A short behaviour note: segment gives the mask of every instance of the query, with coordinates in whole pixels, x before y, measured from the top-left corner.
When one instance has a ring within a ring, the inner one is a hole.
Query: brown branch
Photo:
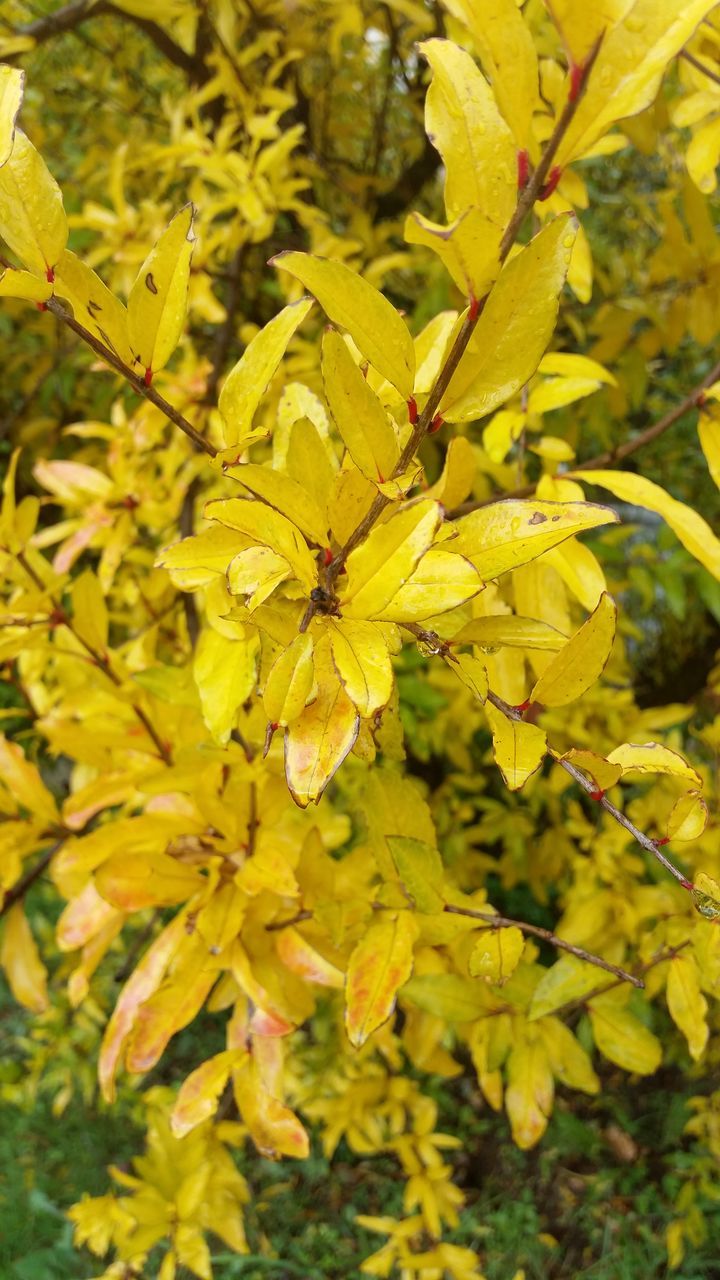
[[[562,1015],[587,1006],[590,1001],[622,985],[623,980],[618,979],[614,981],[601,984],[594,988],[583,996],[569,1000],[552,1011],[553,1016],[558,1017]],[[691,940],[687,939],[677,946],[665,948],[653,958],[640,967],[637,976],[643,976],[654,967],[671,959],[689,945]]]
[[[641,979],[606,960],[601,957],[563,939],[547,929],[525,922],[487,912],[446,904],[443,912],[469,917],[485,922],[495,930],[505,927],[516,927],[523,933],[540,938],[555,947],[568,952],[580,959],[615,975],[619,982],[628,982],[639,989],[645,986]]]
[[[144,33],[166,59],[192,77],[197,78],[198,67],[196,59],[179,46],[160,25],[150,19],[117,8],[106,0],[76,0],[54,13],[14,29],[15,36],[28,36],[39,45],[54,37],[72,31],[87,19],[103,16],[110,16],[132,24]]]
[[[214,458],[217,451],[194,426],[151,385],[149,386],[98,339],[72,316],[55,298],[51,298],[45,305],[52,314],[58,317],[74,332],[107,364],[126,379],[136,392],[151,403],[192,440],[197,449]]]
[[[64,842],[64,837],[50,846],[23,878],[14,885],[7,893],[0,907],[0,917],[7,913],[17,902],[22,900],[33,884],[40,878],[47,868],[55,854],[59,851]]]
[[[179,522],[179,531],[181,538],[186,538],[192,535],[194,531],[195,502],[199,488],[199,479],[196,475],[191,481],[185,493],[181,508]],[[182,592],[182,601],[189,641],[192,649],[195,649],[200,633],[200,626],[195,595],[191,592]]]
[[[265,930],[269,932],[280,931],[286,928],[294,926],[312,918],[312,911],[308,910],[299,910],[293,917],[283,920],[270,923],[265,926]]]
[[[720,75],[714,71],[688,51],[684,49],[680,51],[679,56],[683,58],[705,76],[716,84],[720,85]]]

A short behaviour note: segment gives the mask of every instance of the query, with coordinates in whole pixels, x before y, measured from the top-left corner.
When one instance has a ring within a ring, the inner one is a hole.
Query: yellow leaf
[[[247,608],[253,612],[270,596],[277,586],[291,576],[291,566],[285,558],[266,546],[253,546],[240,551],[230,562],[227,567],[227,587],[232,595],[246,597]]]
[[[393,671],[387,645],[381,628],[371,622],[338,620],[332,622],[330,630],[330,640],[333,662],[346,692],[362,717],[367,719],[387,704],[391,696],[393,687]]]
[[[45,303],[53,294],[53,285],[49,282],[28,271],[20,270],[9,267],[0,277],[0,297],[6,297],[39,303]]]
[[[452,641],[452,645],[473,644],[490,651],[505,646],[544,651],[557,652],[565,644],[566,637],[554,627],[542,621],[508,614],[474,619],[465,625]]]
[[[421,621],[459,607],[478,594],[483,589],[484,584],[471,560],[448,551],[443,547],[431,547],[422,557],[414,571],[383,609],[374,616],[399,623]]]
[[[592,1095],[600,1092],[600,1082],[592,1066],[590,1058],[567,1026],[559,1019],[552,1017],[545,1017],[538,1026],[553,1074],[561,1083]]]
[[[669,840],[695,840],[703,833],[708,821],[708,810],[707,805],[701,794],[695,790],[691,790],[677,800],[668,819],[666,835]]]
[[[277,952],[282,963],[293,973],[307,981],[335,989],[342,989],[345,982],[344,973],[327,960],[294,928],[286,927],[277,934]]]
[[[499,251],[504,227],[494,224],[479,208],[473,207],[468,209],[447,226],[435,223],[417,211],[408,215],[404,228],[404,238],[409,243],[426,247],[436,253],[457,286],[466,297],[483,298],[496,278],[500,269]]]
[[[17,743],[9,741],[4,735],[0,735],[0,779],[16,803],[26,810],[33,819],[49,823],[58,822],[58,814],[55,800],[45,785],[36,766],[26,759],[21,747]]]
[[[617,617],[617,607],[609,595],[603,594],[595,610],[580,628],[554,656],[533,688],[530,699],[550,707],[565,705],[579,697],[596,682],[604,670],[613,647]]]
[[[610,1000],[598,998],[588,1005],[594,1039],[599,1051],[612,1062],[626,1070],[642,1075],[650,1075],[656,1071],[662,1059],[662,1048],[660,1042],[648,1028],[627,1009]]]
[[[680,8],[674,7],[666,0],[637,0],[631,5],[618,4],[622,17],[605,36],[579,106],[562,139],[555,160],[563,168],[573,159],[587,152],[597,140],[603,137],[614,122],[636,114],[654,101],[667,65],[678,55],[698,25],[714,6],[713,0],[686,0]],[[606,13],[601,4],[597,18]],[[613,7],[607,16],[614,18]]]
[[[95,272],[66,248],[60,256],[56,268],[55,293],[70,303],[75,319],[93,334],[128,367],[133,365],[133,355],[129,344],[127,312],[125,306],[113,294]]]
[[[518,146],[524,148],[532,141],[531,122],[538,98],[538,74],[537,55],[533,39],[515,0],[442,0],[447,10],[468,27],[503,116],[512,129]]]
[[[491,222],[504,229],[514,209],[517,193],[516,151],[511,132],[500,114],[491,89],[469,54],[449,40],[432,39],[418,46],[432,68],[433,78],[426,97],[425,116],[426,132],[441,155],[445,169],[445,205],[448,218],[453,220],[471,208],[477,208]]]
[[[194,949],[185,965],[174,973],[171,980],[165,983],[139,1007],[134,1025],[130,1034],[126,1062],[128,1071],[134,1073],[147,1072],[158,1062],[171,1038],[191,1022],[199,1013],[217,977],[216,970],[204,968],[200,951]]]
[[[566,760],[590,775],[597,788],[603,791],[607,791],[618,782],[623,772],[622,766],[618,763],[611,763],[605,758],[590,750],[572,748],[563,755],[562,759]]]
[[[157,556],[156,564],[168,569],[173,583],[182,588],[190,589],[211,580],[215,575],[224,575],[232,558],[250,545],[251,541],[248,537],[220,524],[213,524],[198,534],[187,538],[162,549]]]
[[[237,937],[241,929],[247,905],[247,898],[233,883],[223,882],[197,914],[196,921],[197,931],[207,944],[211,954],[219,954]]]
[[[442,912],[444,905],[444,899],[440,890],[444,877],[442,860],[437,849],[421,840],[406,835],[387,835],[387,844],[399,878],[405,891],[419,911],[426,913]]]
[[[193,207],[189,203],[177,213],[144,262],[129,294],[127,313],[129,342],[135,359],[145,371],[156,372],[164,367],[175,349],[183,329],[187,304],[187,295],[194,236],[192,231]]]
[[[505,1105],[510,1121],[513,1139],[521,1150],[531,1149],[540,1139],[545,1131],[552,1108],[554,1096],[554,1081],[544,1046],[539,1038],[528,1042],[521,1042],[513,1047],[507,1062],[507,1086],[505,1096]]]
[[[557,571],[568,589],[588,612],[592,612],[596,607],[602,594],[607,588],[604,572],[596,557],[588,547],[573,538],[568,540],[548,553],[545,563]]]
[[[716,485],[720,488],[720,419],[717,415],[717,409],[712,405],[713,412],[707,411],[701,413],[698,424],[698,434],[702,450],[706,460],[710,474]]]
[[[421,500],[392,515],[389,520],[373,528],[366,539],[349,554],[347,561],[347,584],[341,596],[341,609],[344,616],[358,618],[374,618],[380,616],[403,585],[411,576],[421,558],[431,545],[442,518],[440,506],[431,500]]]
[[[219,398],[218,407],[224,422],[224,442],[227,447],[234,446],[251,428],[255,413],[286,351],[293,334],[312,308],[312,299],[304,298],[283,308],[251,341],[240,359],[227,377]]]
[[[294,251],[279,254],[271,260],[274,265],[296,277],[317,299],[331,321],[349,332],[358,348],[380,374],[395,386],[406,401],[412,394],[415,366],[415,357],[412,339],[403,319],[388,300],[366,281],[342,263]]]
[[[572,214],[563,214],[549,222],[519,253],[506,263],[493,287],[467,347],[440,405],[440,414],[449,422],[463,422],[483,417],[503,403],[528,380],[535,371],[552,335],[557,318],[559,299],[566,277],[576,233],[576,223]]]
[[[294,525],[286,517],[261,503],[234,498],[213,500],[207,503],[204,514],[208,519],[215,520],[246,535],[251,543],[269,547],[290,564],[302,585],[309,591],[315,586],[317,577],[315,563],[306,543]]]
[[[94,650],[102,655],[106,653],[109,622],[107,608],[101,587],[97,577],[91,570],[86,570],[72,583],[73,627],[83,640]]]
[[[327,542],[327,518],[312,495],[299,483],[283,472],[277,471],[270,467],[253,464],[244,464],[226,469],[226,474],[239,482],[252,493],[292,521],[308,539],[323,547]]]
[[[692,892],[693,902],[698,912],[707,919],[715,921],[720,919],[720,884],[701,870],[696,876]]]
[[[476,467],[473,447],[469,440],[463,436],[457,435],[450,442],[445,456],[442,474],[437,482],[427,490],[425,496],[439,501],[446,510],[451,511],[467,498],[472,489]]]
[[[488,690],[488,676],[486,666],[477,658],[468,654],[448,654],[444,655],[446,664],[470,693],[482,703],[486,701]]]
[[[248,1056],[244,1050],[232,1049],[219,1053],[204,1062],[185,1079],[177,1096],[171,1115],[171,1129],[176,1138],[183,1138],[195,1127],[215,1114],[221,1094],[233,1068]]]
[[[334,669],[327,645],[316,644],[315,657],[315,669],[317,684],[317,698],[287,726],[285,737],[285,765],[287,784],[296,803],[304,809],[311,802],[317,803],[334,774],[354,745],[359,729],[359,716]]]
[[[115,907],[128,912],[150,907],[170,905],[185,901],[206,884],[205,878],[197,871],[165,853],[155,852],[139,854],[116,854],[107,859],[95,873],[95,885],[101,896]]]
[[[487,505],[453,522],[451,528],[458,534],[444,543],[442,548],[464,555],[473,562],[481,578],[486,582],[535,559],[568,538],[582,531],[618,521],[617,514],[608,508],[588,503],[559,503],[511,499]]]
[[[690,1054],[694,1060],[698,1060],[704,1052],[709,1037],[709,1029],[706,1019],[708,1004],[700,989],[700,977],[696,961],[692,955],[682,953],[672,957],[669,962],[666,994],[669,1011],[674,1022],[686,1037]]]
[[[335,329],[329,328],[324,335],[322,349],[322,374],[326,399],[339,433],[354,462],[364,476],[374,483],[384,482],[392,476],[400,455],[399,445],[394,426],[377,397],[353,359],[347,344]]]
[[[297,718],[316,694],[316,689],[313,656],[313,641],[310,633],[306,632],[297,635],[290,645],[279,654],[268,675],[263,694],[264,709],[270,723],[284,727]]]
[[[544,0],[555,24],[559,31],[566,49],[576,65],[581,65],[599,36],[604,33],[606,39],[608,34],[634,5],[636,0],[599,0],[591,5],[578,5],[575,0]]]
[[[487,701],[484,708],[492,732],[494,759],[509,790],[518,790],[541,766],[547,750],[546,734],[538,726],[509,718]]]
[[[12,152],[15,134],[15,124],[22,100],[24,89],[24,73],[21,69],[7,65],[0,65],[0,167],[5,164]]]
[[[372,921],[349,957],[346,984],[346,1028],[351,1044],[358,1049],[390,1016],[394,1009],[398,990],[411,976],[413,957],[413,945],[417,935],[416,926],[410,912],[401,911],[396,913],[382,912]]]
[[[473,979],[450,973],[444,974],[423,974],[412,978],[403,988],[403,1001],[407,1000],[425,1012],[454,1023],[464,1023],[474,1021],[489,1010],[489,995],[487,987]]]
[[[4,971],[13,996],[23,1006],[36,1013],[41,1013],[48,1008],[47,973],[40,959],[36,945],[24,912],[22,902],[15,902],[5,916],[0,951],[0,965]]]
[[[660,744],[652,742],[643,744],[623,744],[608,754],[607,758],[610,763],[621,765],[624,774],[629,772],[652,773],[663,773],[687,779],[698,786],[702,785],[701,779],[695,770],[691,768],[679,754]]]
[[[215,740],[223,745],[229,741],[231,731],[235,726],[238,709],[255,688],[257,643],[255,639],[229,639],[208,626],[201,631],[194,657],[193,674],[198,689],[204,720]]]
[[[658,485],[642,476],[632,473],[609,471],[585,471],[579,470],[572,473],[572,477],[607,489],[623,501],[651,510],[663,518],[689,552],[716,578],[720,580],[720,541],[700,514],[672,497]]]
[[[10,156],[0,170],[0,236],[28,269],[43,277],[52,272],[67,242],[68,228],[60,190],[41,157],[27,137],[20,129],[16,129],[14,143]]]
[[[273,1160],[285,1155],[291,1158],[306,1159],[309,1153],[309,1141],[307,1133],[296,1115],[281,1101],[272,1095],[261,1078],[257,1063],[251,1060],[249,1064],[234,1073],[234,1088],[237,1105],[253,1141],[262,1155]]]
[[[489,984],[502,986],[511,977],[521,958],[524,947],[524,936],[518,927],[512,926],[495,929],[491,928],[480,933],[470,955],[468,965],[471,976],[484,978]]]
[[[599,985],[599,977],[596,967],[571,955],[564,955],[544,971],[536,987],[529,1007],[528,1016],[530,1020],[541,1018],[569,1002],[582,999],[591,991]]]

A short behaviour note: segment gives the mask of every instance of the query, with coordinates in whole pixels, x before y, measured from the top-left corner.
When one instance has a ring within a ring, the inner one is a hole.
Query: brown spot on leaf
[[[101,312],[102,308],[100,304],[96,303],[93,299],[89,299],[87,305],[87,309],[90,314],[94,317],[97,313]]]
[[[546,522],[548,518],[546,515],[539,511],[535,511],[528,521],[529,525],[537,525]]]
[[[148,272],[145,278],[145,282],[146,286],[150,292],[156,295],[158,294],[158,289],[155,283],[152,273]]]

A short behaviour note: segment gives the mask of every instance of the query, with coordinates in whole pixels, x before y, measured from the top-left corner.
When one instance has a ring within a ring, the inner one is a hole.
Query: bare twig
[[[34,865],[7,893],[0,907],[0,917],[7,913],[13,905],[24,898],[29,889],[42,875],[48,867],[53,857],[60,849],[64,842],[64,838],[58,840],[45,851]]]
[[[678,56],[683,58],[705,76],[716,84],[720,85],[720,75],[714,71],[704,63],[687,50],[683,49]]]

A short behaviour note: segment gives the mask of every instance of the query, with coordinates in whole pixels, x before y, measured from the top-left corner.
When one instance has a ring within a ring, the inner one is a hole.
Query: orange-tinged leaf
[[[359,1048],[372,1033],[390,1017],[395,1007],[397,992],[410,977],[412,969],[413,946],[418,932],[410,911],[380,913],[370,924],[363,937],[354,949],[349,959],[346,986],[346,1008],[345,1019],[348,1036],[354,1047]]]
[[[31,815],[33,819],[49,823],[57,822],[58,816],[55,801],[43,782],[37,767],[26,759],[21,747],[16,743],[9,741],[4,735],[0,735],[0,778],[16,802]]]
[[[579,629],[554,656],[536,683],[530,696],[531,700],[550,707],[565,705],[579,697],[591,687],[603,672],[609,658],[614,641],[617,617],[617,607],[611,597],[604,592],[595,610]]]
[[[545,732],[535,725],[513,719],[505,715],[489,702],[485,702],[485,710],[493,737],[493,752],[496,764],[510,790],[518,790],[541,766],[547,750],[547,741]]]
[[[202,968],[202,953],[198,948],[194,953],[192,963],[186,964],[145,1001],[139,1007],[130,1034],[126,1058],[127,1070],[133,1073],[147,1072],[158,1062],[171,1038],[194,1019],[202,1007],[217,977],[217,970]]]
[[[359,716],[355,706],[348,696],[332,664],[326,645],[316,647],[315,669],[317,682],[317,697],[287,726],[285,734],[285,769],[288,786],[296,803],[304,809],[311,802],[317,803],[334,774],[354,745],[359,729]]]
[[[672,957],[669,962],[666,994],[669,1011],[673,1020],[686,1037],[690,1054],[694,1060],[698,1060],[704,1052],[709,1036],[709,1029],[706,1018],[708,1007],[707,1002],[700,989],[700,976],[697,963],[694,957],[687,953],[681,953]]]
[[[344,985],[344,974],[333,964],[322,956],[302,935],[298,930],[292,927],[288,927],[278,932],[276,945],[278,954],[283,964],[292,972],[308,981],[332,988],[341,989]]]
[[[296,1115],[281,1101],[270,1093],[262,1081],[257,1064],[252,1061],[234,1073],[234,1089],[237,1106],[254,1142],[261,1154],[270,1159],[276,1159],[282,1156],[304,1159],[309,1155],[309,1139],[306,1131]]]
[[[203,1063],[184,1080],[177,1097],[171,1116],[171,1127],[175,1138],[182,1138],[198,1125],[215,1114],[221,1094],[233,1068],[240,1065],[247,1055],[243,1049],[231,1049],[217,1054]]]
[[[148,907],[171,905],[185,901],[206,884],[206,880],[199,872],[164,853],[155,852],[140,855],[126,854],[116,854],[107,859],[95,873],[95,883],[98,891],[105,900],[123,911],[133,911]]]
[[[23,1006],[36,1013],[41,1013],[48,1008],[47,973],[41,960],[21,902],[15,902],[5,916],[0,947],[0,965],[4,971],[13,996]]]
[[[64,951],[74,950],[83,946],[112,920],[120,918],[117,909],[98,894],[94,881],[90,878],[81,892],[68,903],[61,914],[56,927],[56,935],[59,948]]]

